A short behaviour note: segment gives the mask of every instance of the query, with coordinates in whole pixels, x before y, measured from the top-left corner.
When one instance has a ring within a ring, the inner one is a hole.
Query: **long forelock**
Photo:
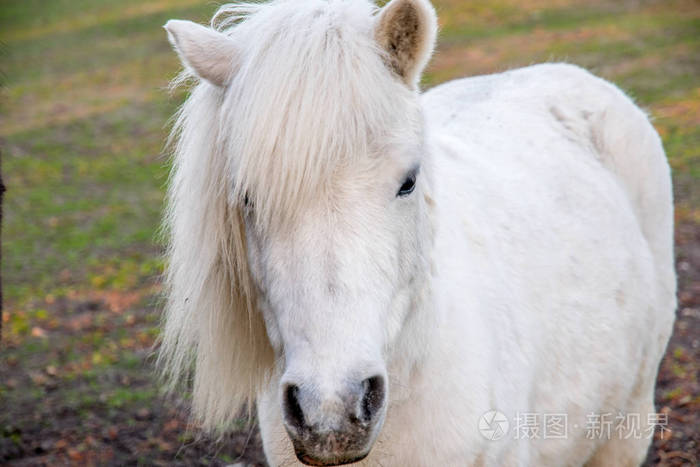
[[[355,164],[359,158],[371,156],[374,151],[373,143],[398,120],[407,93],[386,68],[372,35],[373,16],[377,8],[369,3],[334,0],[282,1],[266,4],[252,5],[228,5],[221,8],[216,17],[223,29],[236,43],[244,44],[241,65],[227,92],[220,115],[222,152],[230,158],[230,176],[233,184],[232,199],[240,201],[247,196],[254,206],[257,218],[280,223],[294,218],[310,200],[323,196],[339,167]]]
[[[410,92],[386,68],[371,36],[375,6],[361,0],[279,0],[264,4],[238,4],[221,7],[212,23],[241,47],[241,63],[231,85],[224,89],[199,81],[177,115],[170,139],[174,154],[163,229],[168,238],[167,269],[164,288],[167,296],[158,362],[172,389],[193,375],[192,412],[205,428],[221,427],[235,418],[241,405],[251,406],[274,366],[274,357],[255,299],[255,293],[248,269],[242,202],[247,193],[258,218],[280,223],[294,218],[309,200],[322,194],[340,166],[356,164],[359,158],[372,156],[373,144],[398,123],[406,124],[405,103],[413,102]],[[185,71],[172,83],[176,86],[193,78],[190,71]]]

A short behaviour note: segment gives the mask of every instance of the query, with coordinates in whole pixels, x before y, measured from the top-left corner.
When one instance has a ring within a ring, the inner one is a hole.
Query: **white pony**
[[[380,10],[365,0],[277,0],[267,3],[222,6],[209,28],[186,21],[169,21],[165,28],[190,77],[199,80],[180,112],[173,135],[176,145],[166,222],[170,237],[166,309],[160,359],[172,381],[192,375],[193,412],[205,428],[225,429],[244,405],[256,407],[267,459],[272,466],[360,464],[386,466],[520,466],[637,465],[644,459],[653,427],[655,374],[671,331],[676,303],[672,243],[672,199],[669,170],[660,141],[644,113],[614,86],[572,65],[548,64],[446,83],[421,95],[416,84],[434,48],[437,27],[434,10],[426,0],[393,0]],[[639,421],[641,433],[618,433],[608,425],[619,414]],[[557,414],[557,433],[545,423]]]

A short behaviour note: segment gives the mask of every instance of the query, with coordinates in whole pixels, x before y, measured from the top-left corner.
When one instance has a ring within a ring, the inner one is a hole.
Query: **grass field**
[[[164,401],[152,376],[150,349],[157,334],[157,276],[162,268],[156,236],[169,162],[161,153],[169,119],[185,95],[169,95],[164,88],[180,67],[161,27],[170,17],[206,22],[217,6],[203,0],[0,0],[0,69],[4,86],[0,103],[0,146],[4,181],[7,186],[2,242],[2,273],[5,296],[0,367],[0,461],[21,465],[74,463],[226,463],[239,459],[253,463],[261,461],[257,437],[241,430],[215,446],[210,440],[195,441],[184,431],[185,419],[174,403]],[[548,0],[434,0],[441,21],[440,45],[424,80],[425,88],[456,77],[495,72],[543,61],[566,61],[579,64],[618,84],[648,110],[662,136],[674,174],[677,211],[677,251],[681,287],[678,325],[661,372],[657,403],[670,417],[672,432],[666,438],[657,438],[648,462],[669,465],[692,465],[699,461],[700,389],[697,378],[700,362],[700,26],[700,4],[695,0]]]

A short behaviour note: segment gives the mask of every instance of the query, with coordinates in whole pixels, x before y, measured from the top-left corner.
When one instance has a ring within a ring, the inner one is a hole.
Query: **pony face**
[[[279,359],[279,394],[284,423],[300,460],[335,463],[365,457],[381,427],[387,409],[388,391],[387,360],[415,299],[416,284],[424,270],[423,263],[426,234],[426,181],[420,171],[420,144],[411,151],[384,155],[376,160],[368,159],[339,173],[329,192],[306,206],[293,223],[280,229],[255,222],[255,205],[245,206],[246,230],[250,273],[260,293],[258,300],[270,341]]]
[[[172,231],[170,301],[162,351],[172,372],[181,365],[184,341],[197,351],[194,403],[196,411],[207,426],[226,422],[236,410],[235,401],[247,402],[267,384],[275,384],[281,418],[299,460],[310,465],[335,465],[359,460],[368,454],[387,414],[390,391],[389,378],[392,355],[418,298],[429,242],[429,161],[424,160],[423,125],[416,84],[433,47],[437,23],[431,6],[422,0],[394,0],[378,12],[370,3],[310,0],[223,7],[242,20],[223,32],[182,21],[169,21],[165,28],[187,71],[202,80],[184,107],[178,124],[180,135],[171,200]],[[265,357],[268,346],[276,358]],[[264,327],[264,339],[254,334]]]

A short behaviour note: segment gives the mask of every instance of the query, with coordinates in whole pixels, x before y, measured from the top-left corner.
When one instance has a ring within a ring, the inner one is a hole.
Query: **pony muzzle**
[[[386,377],[377,375],[358,382],[346,385],[343,389],[324,396],[316,389],[288,382],[282,385],[282,408],[284,424],[293,445],[297,458],[306,465],[323,466],[340,465],[360,461],[368,455],[381,428],[386,410]]]

